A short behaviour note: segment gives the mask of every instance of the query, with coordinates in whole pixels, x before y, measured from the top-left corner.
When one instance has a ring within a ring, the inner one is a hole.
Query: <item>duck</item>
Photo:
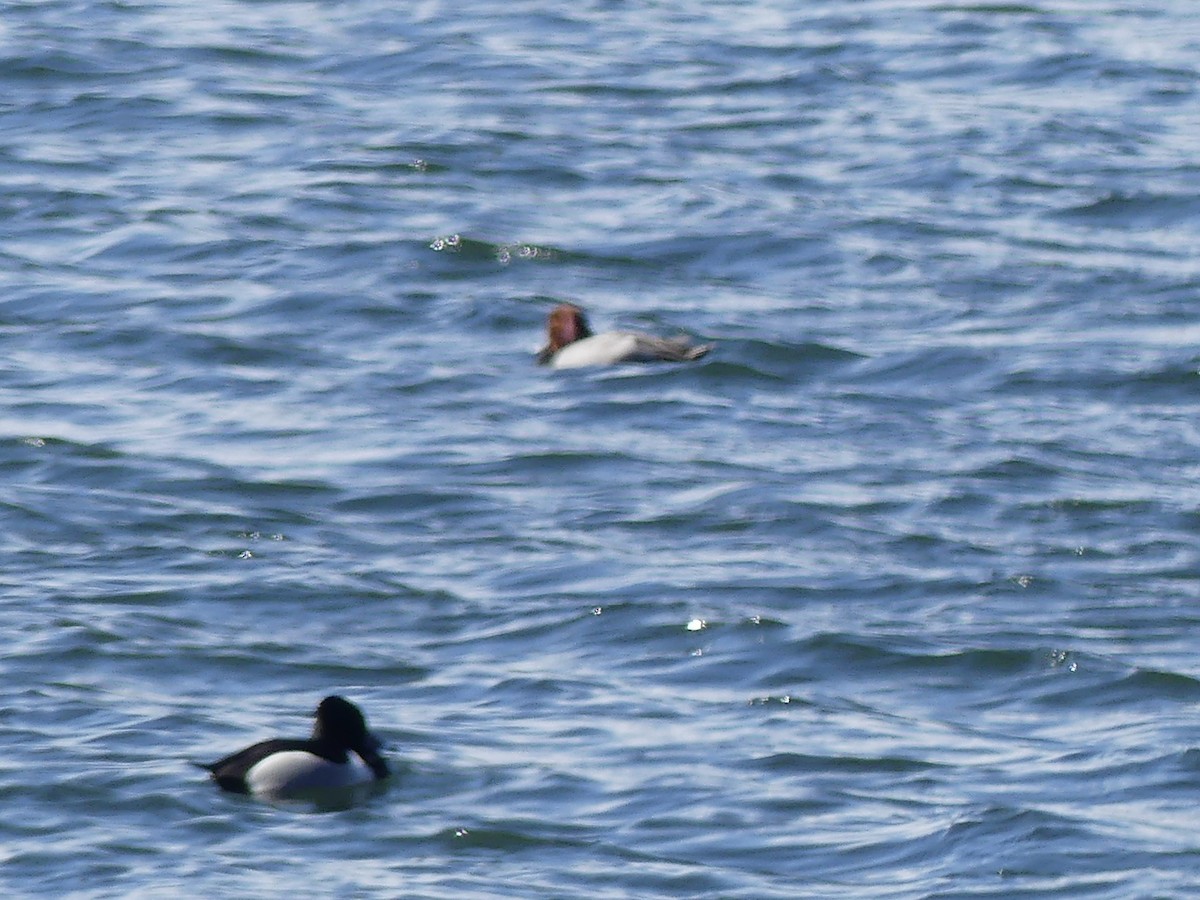
[[[563,302],[550,311],[547,321],[547,344],[537,354],[537,363],[559,369],[616,364],[625,362],[688,361],[699,359],[712,350],[713,344],[696,344],[684,335],[668,338],[663,338],[639,332],[617,331],[594,334],[589,326],[584,310],[576,305]]]
[[[367,727],[364,715],[356,705],[342,696],[325,696],[316,709],[312,737],[305,739],[277,738],[261,741],[210,764],[201,764],[216,784],[225,791],[277,799],[303,798],[326,792],[359,787],[386,779],[389,774],[388,764],[380,754],[382,743]]]

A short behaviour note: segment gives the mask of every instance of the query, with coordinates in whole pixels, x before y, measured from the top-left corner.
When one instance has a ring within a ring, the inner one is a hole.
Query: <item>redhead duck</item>
[[[608,332],[593,334],[582,309],[572,304],[560,304],[549,313],[547,327],[548,342],[537,356],[538,363],[556,368],[571,368],[628,362],[687,361],[698,359],[708,353],[713,344],[693,344],[686,336],[663,338],[636,332]]]
[[[329,791],[356,787],[386,778],[389,773],[387,762],[378,754],[382,744],[367,728],[364,716],[357,706],[340,696],[330,696],[323,699],[316,710],[312,737],[307,739],[276,738],[259,742],[214,763],[203,765],[217,785],[227,791],[276,799],[302,798]]]

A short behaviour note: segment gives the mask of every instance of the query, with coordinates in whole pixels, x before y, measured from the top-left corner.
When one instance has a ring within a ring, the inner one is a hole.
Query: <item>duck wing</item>
[[[693,344],[691,340],[685,336],[663,338],[637,333],[634,354],[628,358],[632,361],[671,361],[675,362],[690,361],[701,358],[712,349],[713,344]]]
[[[210,772],[212,778],[222,789],[236,793],[248,793],[245,777],[252,767],[274,753],[289,751],[305,751],[322,755],[311,739],[289,739],[280,738],[262,741],[210,764],[197,764],[202,768]]]

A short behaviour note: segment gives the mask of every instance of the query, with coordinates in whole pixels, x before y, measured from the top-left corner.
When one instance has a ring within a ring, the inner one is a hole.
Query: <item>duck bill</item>
[[[386,778],[389,774],[389,769],[386,761],[380,753],[384,748],[383,742],[373,733],[368,732],[360,746],[354,749],[366,765],[370,768],[377,779]]]

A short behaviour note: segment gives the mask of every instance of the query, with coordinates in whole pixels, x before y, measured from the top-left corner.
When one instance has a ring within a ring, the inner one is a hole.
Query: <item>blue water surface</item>
[[[32,0],[4,4],[0,39],[0,599],[9,640],[0,652],[0,883],[8,895],[65,897],[766,898],[1187,897],[1200,890],[1196,797],[1200,789],[1200,460],[1200,17],[1186,0],[817,0],[413,2]],[[385,791],[347,809],[297,809],[219,793],[193,765],[272,734],[304,734],[315,702],[330,692],[354,698],[387,741],[397,773]],[[596,327],[690,334],[718,345],[699,363],[552,372],[534,365],[547,311],[561,301],[584,305]]]

